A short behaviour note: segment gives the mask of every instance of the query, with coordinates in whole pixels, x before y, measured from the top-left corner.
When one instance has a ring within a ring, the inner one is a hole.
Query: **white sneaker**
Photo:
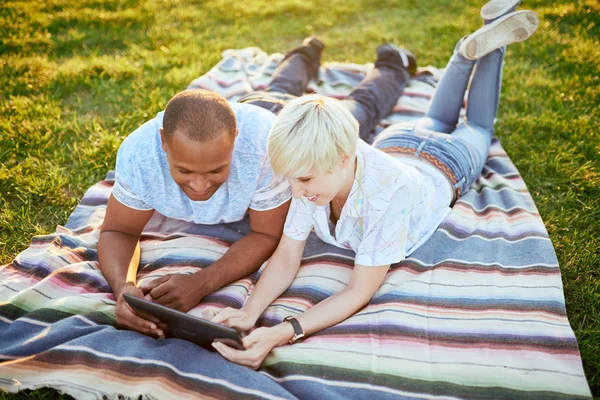
[[[484,26],[467,37],[458,48],[461,55],[470,60],[476,60],[497,49],[510,44],[523,41],[529,38],[537,29],[539,22],[539,18],[535,12],[526,10],[511,13],[497,19],[489,24]]]
[[[491,0],[481,8],[480,14],[482,18],[486,24],[510,12],[515,10],[517,6],[521,3],[521,0]]]

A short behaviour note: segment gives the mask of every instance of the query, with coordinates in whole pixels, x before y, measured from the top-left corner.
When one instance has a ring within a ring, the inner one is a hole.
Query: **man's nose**
[[[197,192],[202,192],[208,190],[210,187],[210,182],[207,180],[201,177],[195,177],[190,183],[189,185],[192,189],[193,190]]]

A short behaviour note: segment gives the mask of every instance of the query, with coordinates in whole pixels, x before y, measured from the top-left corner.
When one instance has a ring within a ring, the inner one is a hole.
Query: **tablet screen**
[[[128,294],[123,294],[124,298],[131,307],[135,309],[152,315],[168,326],[170,331],[176,337],[190,341],[207,348],[213,350],[211,343],[214,341],[222,342],[234,348],[240,349],[244,349],[241,339],[241,334],[234,329],[214,323],[208,320],[175,310],[165,306],[142,299]]]

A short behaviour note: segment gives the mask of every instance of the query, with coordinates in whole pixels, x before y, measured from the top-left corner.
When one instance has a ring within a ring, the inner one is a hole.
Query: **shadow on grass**
[[[0,400],[70,400],[74,398],[65,394],[61,394],[55,390],[47,388],[42,388],[35,390],[27,390],[19,392],[15,394],[11,393],[6,393],[0,392]]]

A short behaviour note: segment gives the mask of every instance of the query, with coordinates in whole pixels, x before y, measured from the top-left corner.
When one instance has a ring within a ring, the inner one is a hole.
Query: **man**
[[[147,291],[154,301],[185,312],[197,305],[204,296],[257,270],[273,253],[281,236],[291,196],[287,181],[274,177],[266,152],[267,137],[275,116],[288,101],[304,93],[309,81],[317,77],[323,45],[317,38],[306,38],[302,46],[290,52],[274,72],[271,85],[264,91],[251,94],[232,105],[216,93],[200,90],[183,92],[170,99],[165,111],[139,128],[124,141],[117,156],[116,183],[109,201],[98,245],[100,267],[115,294],[117,322],[124,327],[157,337],[165,336],[159,321],[151,316],[135,313],[124,300],[122,294],[127,293],[140,297]],[[231,246],[221,259],[192,275],[168,274],[141,288],[136,288],[134,276],[139,264],[139,237],[155,210],[168,217],[203,224],[214,224],[239,221],[248,213],[252,232]],[[389,114],[416,67],[416,60],[411,53],[389,44],[378,47],[375,68],[343,102],[359,122],[361,138],[366,139],[379,120]]]
[[[136,314],[125,302],[122,294],[127,293],[140,297],[147,291],[155,302],[183,311],[191,309],[206,295],[253,272],[272,254],[278,243],[289,205],[290,193],[288,184],[282,179],[274,177],[266,153],[266,140],[275,116],[266,110],[251,105],[230,104],[216,93],[202,90],[181,92],[170,100],[165,111],[133,132],[122,144],[117,155],[115,186],[108,202],[107,209],[98,244],[99,264],[115,295],[117,321],[121,326],[157,337],[165,336],[157,320],[149,316]],[[168,274],[139,289],[127,275],[130,263],[135,272],[139,263],[139,239],[143,229],[156,210],[167,217],[202,224],[215,224],[242,220],[248,212],[251,232],[237,242],[215,263],[190,275]]]

